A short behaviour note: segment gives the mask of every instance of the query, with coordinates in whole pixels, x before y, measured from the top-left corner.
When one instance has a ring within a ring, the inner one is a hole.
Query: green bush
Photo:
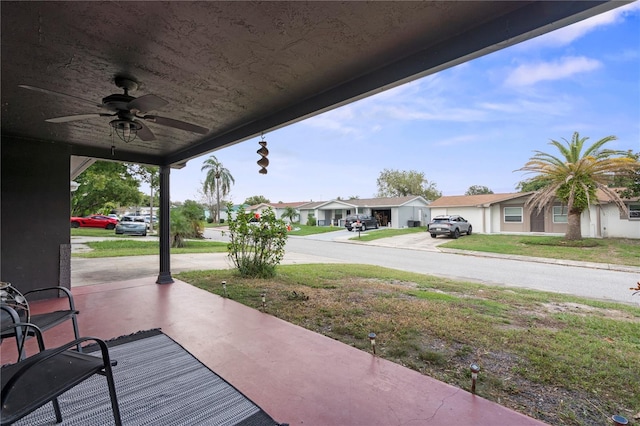
[[[317,222],[317,221],[313,214],[310,213],[308,216],[307,221],[307,225],[310,226],[316,226]]]
[[[233,219],[230,204],[227,211],[230,241],[228,245],[229,256],[242,277],[269,278],[275,276],[275,267],[280,263],[284,256],[284,249],[287,237],[287,225],[283,220],[277,219],[272,209],[265,211],[257,222],[250,222],[254,217],[253,213],[238,211]]]
[[[200,239],[204,237],[203,233],[204,229],[203,222],[204,218],[202,206],[194,201],[186,200],[182,206],[171,210],[170,215],[171,221],[170,226],[170,230],[172,247],[177,248],[185,247],[185,240],[190,238],[193,239]]]

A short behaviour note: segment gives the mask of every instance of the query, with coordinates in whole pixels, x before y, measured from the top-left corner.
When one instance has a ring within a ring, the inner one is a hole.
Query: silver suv
[[[470,236],[472,232],[472,225],[462,217],[458,215],[442,215],[440,216],[435,216],[429,224],[427,232],[429,232],[432,238],[436,238],[439,235],[446,235],[456,239],[463,233]]]

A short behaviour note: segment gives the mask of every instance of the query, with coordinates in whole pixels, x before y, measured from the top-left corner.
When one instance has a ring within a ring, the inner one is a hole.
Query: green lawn
[[[352,231],[355,235],[349,239],[351,240],[364,241],[372,241],[380,239],[403,235],[417,233],[426,231],[426,227],[413,227],[409,228],[403,228],[399,229],[393,228],[384,228],[369,232],[359,235],[358,231]]]
[[[105,257],[138,256],[137,255],[159,255],[159,241],[139,241],[128,239],[118,239],[120,240],[99,241],[83,243],[93,250],[92,251],[73,253],[74,257],[92,258]],[[170,253],[174,254],[197,253],[227,253],[227,243],[223,242],[213,242],[207,241],[187,240],[185,248],[172,248]]]
[[[472,234],[443,244],[439,247],[466,250],[558,259],[617,264],[633,266],[640,266],[640,239],[622,239],[618,238],[598,239],[583,239],[571,245],[561,237],[549,236],[486,235],[482,234]]]
[[[77,236],[96,237],[117,237],[121,238],[124,237],[131,238],[131,236],[116,235],[114,230],[109,230],[97,228],[71,228],[70,233],[71,237]]]

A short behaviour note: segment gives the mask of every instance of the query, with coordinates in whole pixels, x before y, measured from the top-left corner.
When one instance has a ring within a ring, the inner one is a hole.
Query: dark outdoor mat
[[[235,388],[204,365],[178,344],[158,329],[119,338],[108,342],[111,358],[118,363],[113,369],[116,388],[123,425],[219,425],[272,426],[279,424]],[[105,377],[95,375],[59,397],[63,420],[62,425],[102,426],[114,423]],[[49,403],[19,421],[15,425],[55,425],[55,415],[51,404]]]

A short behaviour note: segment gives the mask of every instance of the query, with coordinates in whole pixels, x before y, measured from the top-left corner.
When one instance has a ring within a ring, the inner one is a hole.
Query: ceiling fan
[[[148,112],[167,106],[167,101],[153,94],[144,95],[136,98],[128,94],[138,89],[138,83],[133,79],[121,76],[116,76],[115,81],[116,86],[124,90],[124,94],[112,94],[102,99],[101,103],[96,105],[94,102],[64,93],[27,85],[18,85],[22,88],[48,94],[68,97],[88,103],[108,111],[104,112],[74,115],[46,119],[45,121],[53,123],[64,123],[89,119],[97,117],[116,117],[109,124],[123,141],[128,142],[132,141],[137,137],[144,141],[150,141],[155,139],[154,134],[144,122],[146,121],[169,127],[201,134],[207,134],[209,130],[200,126],[182,121],[155,115],[147,115]]]

